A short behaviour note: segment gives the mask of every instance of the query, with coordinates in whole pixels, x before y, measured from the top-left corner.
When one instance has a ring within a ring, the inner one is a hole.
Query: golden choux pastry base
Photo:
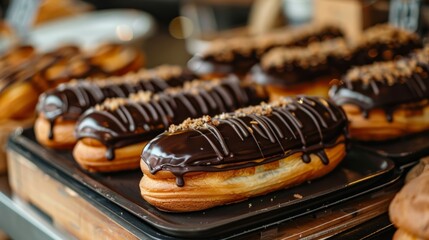
[[[140,164],[140,158],[141,152],[144,147],[147,143],[147,141],[124,147],[120,148],[116,148],[114,151],[115,155],[115,160],[108,160],[106,157],[107,148],[102,144],[96,140],[90,139],[84,139],[79,141],[78,142],[73,151],[74,158],[80,166],[84,169],[88,171],[95,172],[110,172],[126,170],[138,169]]]
[[[270,97],[270,101],[274,101],[286,96],[304,95],[315,96],[319,96],[327,98],[329,89],[329,83],[332,79],[332,77],[328,77],[319,79],[314,81],[302,83],[285,87],[283,87],[272,85],[267,85],[266,87]]]
[[[382,109],[374,109],[369,112],[368,118],[364,117],[360,109],[354,105],[347,104],[342,106],[346,113],[350,123],[349,128],[350,138],[365,141],[376,141],[393,139],[406,135],[423,131],[429,129],[429,105],[425,106],[418,110],[416,110],[401,108],[394,111],[392,122],[388,122],[385,113]]]
[[[34,129],[36,138],[38,142],[47,147],[59,149],[71,149],[75,145],[76,141],[74,134],[75,127],[76,123],[75,121],[66,121],[61,119],[56,119],[53,129],[53,134],[54,138],[49,140],[49,134],[51,126],[50,127],[50,122],[41,115],[36,119]]]
[[[301,158],[302,153],[297,153],[280,160],[258,166],[241,169],[216,172],[201,172],[189,173],[184,176],[185,185],[181,187],[176,186],[176,177],[170,172],[164,171],[160,171],[155,174],[151,174],[145,162],[141,160],[141,168],[144,174],[140,184],[140,188],[142,197],[151,204],[162,210],[178,212],[184,212],[201,210],[217,206],[245,200],[248,198],[264,194],[288,187],[294,186],[302,183],[322,176],[330,172],[339,164],[346,154],[345,143],[339,142],[335,147],[325,149],[327,155],[330,161],[328,165],[324,165],[317,155],[311,154],[311,162],[306,165]],[[340,137],[337,141],[342,141],[345,137]]]

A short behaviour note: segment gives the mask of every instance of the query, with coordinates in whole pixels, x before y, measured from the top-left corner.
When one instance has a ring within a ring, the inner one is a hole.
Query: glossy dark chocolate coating
[[[248,53],[244,54],[239,51],[230,50],[233,55],[232,60],[225,61],[218,59],[214,54],[201,55],[197,54],[189,61],[188,66],[190,69],[198,74],[217,73],[221,73],[225,74],[234,73],[241,75],[247,73],[253,65],[259,62],[262,55],[273,48],[282,46],[286,47],[299,46],[306,46],[312,43],[331,39],[344,36],[341,30],[335,27],[329,26],[325,26],[314,32],[307,34],[303,34],[298,38],[291,40],[288,39],[281,43],[277,42],[266,46],[264,48],[260,48],[257,44],[255,45],[251,42],[246,42],[242,44],[250,44]],[[259,37],[264,39],[264,36]]]
[[[386,61],[395,59],[401,56],[408,56],[414,50],[422,47],[422,42],[419,37],[412,33],[408,33],[403,30],[387,26],[377,26],[374,28],[379,28],[388,33],[392,38],[388,42],[384,42],[383,36],[366,39],[364,31],[362,40],[356,47],[349,47],[349,53],[345,54],[334,54],[328,53],[325,61],[315,65],[309,65],[304,67],[295,63],[299,61],[311,61],[311,59],[307,59],[303,56],[302,58],[297,58],[295,62],[286,62],[281,66],[264,69],[259,65],[254,66],[251,71],[251,76],[252,80],[260,84],[267,84],[287,87],[288,86],[305,82],[310,82],[324,76],[331,76],[334,78],[343,74],[353,66],[358,66],[373,63],[379,61]],[[400,42],[395,39],[400,36],[403,38]],[[374,30],[369,30],[369,34],[373,35]]]
[[[262,63],[254,66],[250,72],[251,80],[263,85],[288,86],[298,84],[305,82],[310,82],[321,77],[332,76],[340,76],[346,72],[351,63],[351,52],[346,49],[341,48],[335,41],[342,41],[338,39],[336,40],[328,41],[321,43],[316,43],[311,45],[313,50],[302,48],[292,50],[294,51],[307,51],[307,54],[298,55],[294,58],[290,59],[279,66],[271,66],[263,68]],[[325,45],[330,45],[331,50],[321,50]],[[287,49],[276,49],[278,51],[287,53]],[[308,52],[320,52],[317,54],[308,54]],[[339,48],[333,48],[336,44]],[[314,58],[321,58],[318,60],[314,60]],[[263,57],[272,57],[267,55]],[[319,50],[314,50],[315,48]]]
[[[122,81],[116,81],[108,84],[108,80],[94,81],[82,81],[61,85],[55,89],[48,91],[41,95],[37,109],[51,124],[51,130],[55,123],[56,119],[60,117],[64,120],[76,121],[82,113],[92,106],[101,103],[107,98],[120,97],[127,97],[129,94],[144,90],[145,91],[159,92],[169,87],[179,86],[188,81],[194,80],[195,76],[187,71],[183,71],[180,75],[173,75],[168,79],[163,79],[155,75],[143,75],[140,78],[138,74],[131,74],[133,75],[129,81],[127,80],[129,76],[124,76]],[[49,138],[53,139],[52,131]]]
[[[76,135],[78,139],[89,138],[98,140],[108,147],[107,159],[113,159],[114,148],[121,147],[150,140],[173,124],[177,124],[190,117],[194,118],[206,115],[213,115],[234,110],[243,107],[251,105],[255,105],[267,100],[267,96],[264,91],[260,92],[261,88],[240,83],[238,79],[234,78],[229,78],[223,80],[218,83],[212,82],[201,82],[199,86],[193,87],[189,89],[183,89],[171,92],[163,92],[154,96],[148,101],[136,101],[129,99],[124,104],[120,104],[116,109],[107,108],[100,110],[94,108],[89,110],[80,118],[76,128]]]
[[[353,49],[353,56],[352,63],[357,66],[369,64],[381,61],[388,61],[409,55],[412,51],[423,47],[422,40],[418,35],[401,29],[386,25],[387,26],[376,26],[367,30],[363,34],[363,38]],[[383,36],[369,38],[364,35],[373,35],[377,28],[381,28],[380,35],[387,35]],[[382,39],[387,37],[389,39]]]
[[[346,133],[347,119],[341,108],[322,98],[312,97],[287,98],[288,105],[272,106],[272,111],[263,115],[254,113],[249,114],[231,113],[228,118],[216,117],[210,122],[201,127],[191,127],[187,129],[163,133],[146,145],[142,153],[142,159],[153,174],[161,170],[172,172],[177,178],[177,186],[184,186],[183,175],[189,172],[208,172],[225,171],[259,165],[278,160],[299,152],[303,153],[302,159],[305,163],[310,161],[309,155],[313,153],[318,155],[324,164],[330,164],[324,149],[335,145],[338,138]]]
[[[421,107],[421,102],[429,98],[429,51],[422,50],[416,51],[415,55],[392,62],[381,63],[362,67],[350,70],[361,74],[351,79],[350,74],[344,76],[340,84],[332,86],[329,93],[331,99],[339,105],[350,104],[358,106],[362,111],[364,117],[369,117],[368,113],[372,109],[378,108],[385,110],[387,121],[393,121],[393,116],[394,110],[404,104],[418,104],[413,107]],[[391,64],[391,68],[382,72],[376,70],[383,64]],[[416,58],[416,54],[421,54],[426,55],[426,59],[422,61]],[[364,73],[369,71],[374,74]],[[407,68],[403,66],[414,66]],[[364,71],[363,68],[369,68]],[[391,78],[389,82],[387,78]]]

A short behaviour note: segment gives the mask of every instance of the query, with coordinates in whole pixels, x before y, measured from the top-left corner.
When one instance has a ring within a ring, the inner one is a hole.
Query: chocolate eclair
[[[350,133],[351,137],[359,140],[385,140],[399,137],[408,134],[422,131],[429,128],[429,47],[417,51],[409,57],[398,60],[379,63],[353,68],[335,85],[330,90],[329,94],[332,100],[344,108],[350,120]]]
[[[313,43],[305,47],[283,47],[275,48],[267,52],[261,59],[260,64],[254,66],[249,74],[249,78],[253,81],[266,86],[270,93],[270,97],[273,101],[278,98],[300,94],[327,96],[329,85],[329,81],[345,72],[350,64],[351,52],[344,39],[340,38],[321,42]]]
[[[293,186],[323,176],[335,168],[345,155],[346,151],[347,118],[342,109],[324,98],[300,96],[291,98],[283,98],[274,102],[246,108],[212,117],[205,116],[197,119],[187,119],[181,125],[171,125],[168,131],[160,135],[147,144],[142,153],[141,168],[144,174],[140,184],[141,195],[149,203],[162,210],[182,212],[200,210],[244,200],[248,198]]]
[[[212,42],[205,51],[197,54],[189,61],[188,66],[191,70],[203,77],[224,76],[233,73],[242,76],[247,73],[250,68],[259,61],[262,55],[269,50],[275,47],[282,46],[305,46],[311,43],[344,36],[342,32],[338,27],[323,25],[309,25],[298,28],[282,30],[254,37],[239,37],[227,39],[220,39]]]
[[[192,81],[195,77],[192,73],[177,66],[169,66],[165,65],[149,70],[142,70],[136,73],[132,73],[119,77],[111,77],[106,79],[75,81],[61,85],[54,89],[41,94],[37,108],[39,115],[36,121],[35,128],[36,136],[39,142],[46,146],[56,148],[68,148],[73,147],[76,142],[73,132],[78,118],[89,108],[101,103],[108,98],[121,97],[126,97],[132,93],[140,91],[160,92],[170,87],[174,87],[182,85],[187,81]]]
[[[261,87],[251,84],[242,83],[235,77],[209,81],[202,80],[186,83],[183,88],[174,88],[155,94],[148,92],[140,92],[127,99],[110,99],[94,108],[87,111],[79,120],[76,126],[76,136],[79,141],[74,149],[73,153],[76,160],[83,168],[92,171],[115,171],[138,168],[141,150],[145,144],[173,124],[177,124],[189,117],[200,117],[204,115],[213,115],[251,105],[255,105],[267,99],[265,90]]]
[[[422,39],[415,33],[387,24],[379,24],[364,31],[361,38],[353,48],[353,59],[352,61],[354,65],[364,65],[379,61],[387,61],[396,59],[402,56],[406,56],[414,50],[417,49],[422,48]]]

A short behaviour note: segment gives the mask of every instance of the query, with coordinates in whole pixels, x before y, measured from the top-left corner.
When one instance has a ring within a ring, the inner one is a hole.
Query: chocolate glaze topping
[[[87,111],[80,119],[76,128],[76,135],[78,139],[91,138],[98,140],[108,147],[106,158],[110,160],[114,160],[114,148],[130,145],[135,143],[148,141],[169,127],[170,124],[177,124],[189,117],[200,117],[204,115],[213,115],[228,111],[232,111],[241,107],[258,104],[262,101],[267,100],[267,96],[263,88],[242,83],[236,78],[228,78],[223,80],[203,81],[196,81],[188,83],[182,88],[168,89],[162,93],[153,94],[146,92],[140,92],[127,99],[111,99]]]
[[[322,42],[313,43],[305,47],[295,47],[287,48],[281,47],[272,49],[262,57],[260,64],[253,67],[251,71],[253,80],[261,84],[290,85],[300,83],[303,81],[309,81],[321,76],[325,76],[329,74],[338,75],[344,73],[350,64],[351,52],[344,39],[339,38]]]
[[[353,47],[353,60],[354,65],[361,65],[370,64],[377,61],[386,61],[393,60],[399,57],[408,55],[413,50],[422,47],[422,40],[418,35],[409,31],[386,24],[380,24],[365,30],[357,45]]]
[[[391,60],[400,56],[406,56],[411,53],[414,49],[421,47],[421,39],[415,34],[387,25],[379,25],[365,31],[360,42],[355,47],[349,46],[342,38],[313,43],[305,47],[281,47],[270,50],[261,58],[260,64],[256,65],[251,69],[252,79],[261,84],[270,84],[284,86],[315,80],[319,77],[328,76],[338,77],[345,73],[351,66],[356,65],[370,64],[376,61],[382,61]]]
[[[212,72],[233,73],[246,73],[254,64],[258,62],[262,54],[273,48],[281,46],[306,46],[311,43],[344,36],[342,31],[336,27],[330,26],[309,25],[304,27],[279,31],[254,37],[238,37],[229,39],[215,40],[210,45],[205,51],[193,57],[188,63],[188,67],[195,72],[203,74]]]
[[[160,135],[147,144],[142,153],[142,159],[148,166],[152,174],[162,170],[172,172],[176,177],[177,186],[185,186],[183,176],[189,172],[213,172],[244,168],[264,164],[284,158],[296,153],[303,153],[301,157],[305,163],[311,162],[310,154],[316,154],[324,164],[329,164],[329,160],[325,152],[325,148],[335,146],[339,137],[346,134],[347,124],[347,119],[342,109],[324,98],[299,96],[294,98],[285,98],[273,103],[240,109],[232,113],[225,113],[212,118],[207,116],[197,119],[188,119],[178,126],[172,125],[168,131]]]
[[[378,108],[384,109],[388,121],[393,121],[393,114],[395,109],[407,104],[408,107],[420,107],[424,102],[429,99],[429,47],[425,47],[424,49],[418,50],[409,57],[394,61],[384,62],[353,68],[343,77],[341,81],[330,89],[329,95],[338,105],[348,104],[352,104],[357,106],[361,109],[364,116],[368,118],[368,113],[371,109]]]
[[[51,130],[49,134],[50,139],[54,138],[52,130],[56,120],[60,118],[73,121],[77,120],[82,113],[92,106],[101,103],[108,98],[121,97],[126,97],[132,93],[142,91],[159,92],[169,87],[180,86],[185,82],[193,80],[195,76],[187,71],[175,66],[161,66],[151,70],[142,70],[137,73],[130,73],[121,77],[111,77],[106,79],[89,81],[76,81],[61,85],[54,89],[46,92],[40,96],[37,109],[51,124]]]

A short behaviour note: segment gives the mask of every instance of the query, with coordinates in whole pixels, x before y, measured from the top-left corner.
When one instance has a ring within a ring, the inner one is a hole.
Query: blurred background
[[[0,6],[3,19],[1,45],[3,51],[13,42],[19,41],[36,45],[40,49],[49,49],[58,44],[77,42],[87,47],[103,41],[117,41],[126,44],[133,44],[143,48],[147,58],[147,66],[150,67],[165,63],[185,65],[191,54],[204,47],[204,44],[214,38],[238,35],[262,34],[273,28],[286,25],[298,25],[313,21],[320,22],[334,22],[343,26],[352,42],[363,29],[380,22],[388,22],[425,34],[429,15],[427,1],[410,0],[249,0],[100,0],[2,0]]]

